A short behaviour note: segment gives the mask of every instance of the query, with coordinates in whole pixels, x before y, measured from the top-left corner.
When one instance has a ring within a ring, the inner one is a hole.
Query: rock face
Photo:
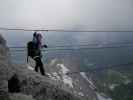
[[[53,81],[46,77],[40,75],[33,71],[29,70],[26,66],[22,65],[16,65],[11,63],[9,57],[10,59],[9,51],[6,45],[6,42],[0,34],[0,100],[79,100],[78,98],[65,90],[61,89],[59,85],[58,85]]]

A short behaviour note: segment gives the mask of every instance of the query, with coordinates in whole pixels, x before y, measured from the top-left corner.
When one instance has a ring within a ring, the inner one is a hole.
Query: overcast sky
[[[97,30],[101,29],[112,30],[133,30],[133,0],[0,0],[0,27],[8,27],[31,28],[36,28],[63,29],[61,28],[70,29],[82,29],[93,30],[97,29]]]

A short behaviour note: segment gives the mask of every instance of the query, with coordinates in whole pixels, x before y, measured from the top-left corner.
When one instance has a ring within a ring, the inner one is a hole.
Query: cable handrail
[[[80,47],[82,46],[77,47],[65,48],[50,48],[42,49],[42,51],[46,51],[55,50],[82,50],[95,49],[105,49],[118,48],[123,48],[128,47],[126,48],[131,47],[133,47],[133,45],[120,45],[116,46],[104,46],[90,47],[85,46],[87,47]],[[23,47],[17,47],[13,49],[15,49],[17,50],[15,50],[12,49],[12,51],[24,51],[26,50],[26,46],[25,48]],[[17,49],[17,48],[21,49],[20,48],[24,50],[18,50]],[[10,46],[9,48],[11,48]]]
[[[18,28],[12,28],[0,27],[0,30],[11,31],[45,31],[46,32],[50,31],[53,32],[51,31],[56,32],[133,32],[133,30],[73,30],[59,29],[32,29]]]
[[[77,47],[101,47],[99,46],[103,47],[108,47],[108,46],[106,46],[108,44],[105,44],[105,46],[104,45],[100,44],[102,45],[98,44],[100,45],[96,44],[98,45],[89,45],[91,46],[87,45],[73,45],[59,46],[52,46],[48,47],[51,49],[52,48],[61,48],[74,47],[72,48]],[[118,44],[114,45],[109,44],[110,47],[111,45],[111,47],[116,46],[132,46],[133,44],[124,44],[116,45]],[[15,49],[21,48],[19,49],[28,48],[25,46],[11,46],[8,48],[13,48],[11,49],[15,48],[13,49],[17,48]]]
[[[133,42],[118,42],[104,43],[93,43],[91,44],[87,42],[86,43],[80,44],[70,45],[72,44],[62,45],[50,45],[49,48],[60,48],[58,47],[62,48],[73,47],[78,47],[76,46],[81,47],[87,46],[92,47],[96,46],[95,47],[102,46],[106,47],[104,46],[126,46],[124,45],[128,46],[133,45]],[[21,49],[22,48],[28,48],[25,46],[9,46],[9,48],[15,48],[13,49],[17,48],[15,49],[19,48]]]

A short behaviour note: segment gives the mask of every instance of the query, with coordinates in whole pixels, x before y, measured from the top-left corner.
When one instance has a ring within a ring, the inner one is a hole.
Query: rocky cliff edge
[[[27,68],[23,65],[16,65],[11,63],[10,58],[10,53],[8,47],[6,46],[6,42],[2,36],[0,34],[0,100],[78,100],[80,99],[68,92],[63,89],[53,81],[46,77],[40,75],[33,71],[26,69]]]

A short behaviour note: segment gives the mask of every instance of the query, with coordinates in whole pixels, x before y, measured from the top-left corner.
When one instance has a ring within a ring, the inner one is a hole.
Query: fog
[[[131,0],[0,0],[0,27],[11,28],[15,28],[36,29],[56,29],[77,30],[93,30],[116,31],[114,30],[121,31],[128,31],[133,30],[133,19],[132,21],[133,15],[133,1]],[[63,41],[67,41],[64,43],[70,42],[70,44],[75,43],[79,43],[83,41],[92,42],[98,42],[103,41],[105,42],[118,40],[131,41],[130,37],[132,37],[131,33],[118,33],[120,34],[114,33],[70,33],[48,32],[43,32],[46,41],[51,44],[55,44],[59,41],[63,43]],[[26,42],[32,39],[32,33],[34,32],[14,31],[4,31],[0,30],[0,33],[2,33],[6,39],[9,45],[18,45],[22,46],[26,44]],[[126,34],[128,35],[123,35]]]
[[[73,29],[92,30],[132,30],[133,28],[133,19],[132,21],[133,15],[133,1],[131,0],[0,0],[0,27],[19,28],[34,28],[39,29],[43,28],[48,29]]]

